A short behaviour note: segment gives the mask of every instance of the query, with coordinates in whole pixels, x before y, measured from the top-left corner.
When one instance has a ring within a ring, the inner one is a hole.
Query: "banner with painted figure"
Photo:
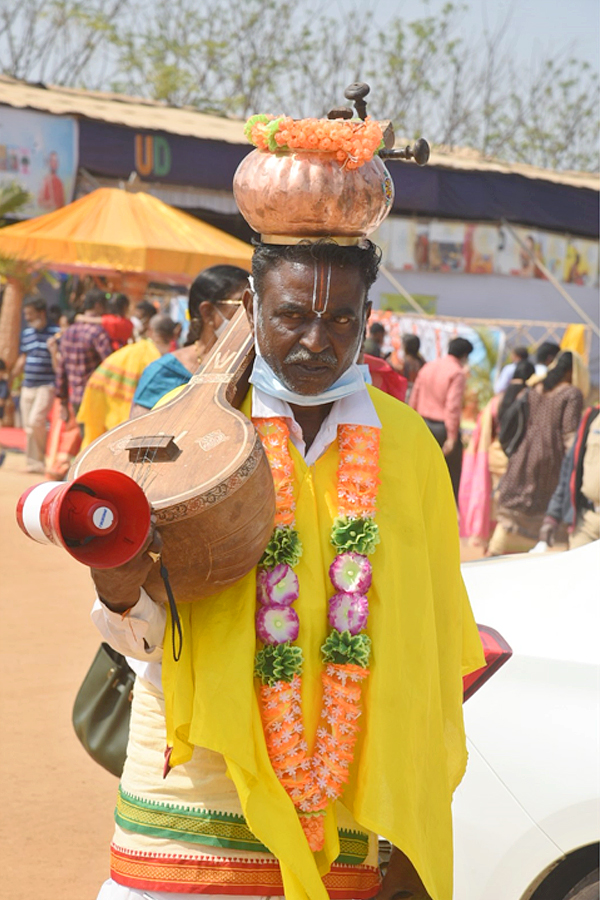
[[[417,271],[450,273],[491,274],[544,279],[544,274],[536,262],[540,261],[559,281],[580,285],[595,286],[599,284],[599,247],[598,242],[513,225],[521,243],[502,225],[432,220],[428,221],[398,217],[389,217],[374,235],[374,241],[382,247],[387,266],[396,271]]]
[[[73,198],[78,165],[78,122],[73,118],[11,108],[4,106],[0,108],[0,186],[16,183],[30,194],[31,201],[18,211],[18,218],[30,218],[59,209],[69,203]]]

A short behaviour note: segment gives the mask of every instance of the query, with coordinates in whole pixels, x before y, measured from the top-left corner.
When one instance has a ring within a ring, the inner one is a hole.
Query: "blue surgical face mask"
[[[300,394],[286,387],[262,356],[258,339],[257,323],[258,319],[258,296],[254,293],[253,307],[254,331],[254,342],[256,355],[252,373],[248,381],[268,395],[298,406],[319,406],[333,402],[365,389],[365,381],[361,369],[356,362],[360,353],[359,345],[352,365],[328,388],[317,394]]]

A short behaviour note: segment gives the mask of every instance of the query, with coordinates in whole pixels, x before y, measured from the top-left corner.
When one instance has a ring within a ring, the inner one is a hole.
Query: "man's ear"
[[[241,300],[242,300],[251,329],[254,333],[254,293],[249,287],[244,290]]]

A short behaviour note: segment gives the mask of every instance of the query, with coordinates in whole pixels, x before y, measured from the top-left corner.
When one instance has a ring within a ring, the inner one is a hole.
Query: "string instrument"
[[[142,488],[150,504],[163,540],[162,560],[167,569],[176,602],[188,602],[211,595],[240,579],[257,564],[267,544],[274,526],[275,496],[272,475],[260,439],[251,422],[237,409],[247,391],[247,379],[254,353],[252,337],[244,309],[240,308],[224,335],[184,389],[170,403],[123,423],[94,441],[76,461],[70,473],[71,479],[95,469],[110,469],[125,473]],[[144,586],[155,600],[167,601],[159,564],[155,563]]]

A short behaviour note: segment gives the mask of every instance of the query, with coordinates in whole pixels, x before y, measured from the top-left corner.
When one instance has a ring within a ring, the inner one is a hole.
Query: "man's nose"
[[[331,347],[328,331],[325,323],[320,317],[315,316],[305,329],[299,343],[306,349],[313,353],[319,353]]]

